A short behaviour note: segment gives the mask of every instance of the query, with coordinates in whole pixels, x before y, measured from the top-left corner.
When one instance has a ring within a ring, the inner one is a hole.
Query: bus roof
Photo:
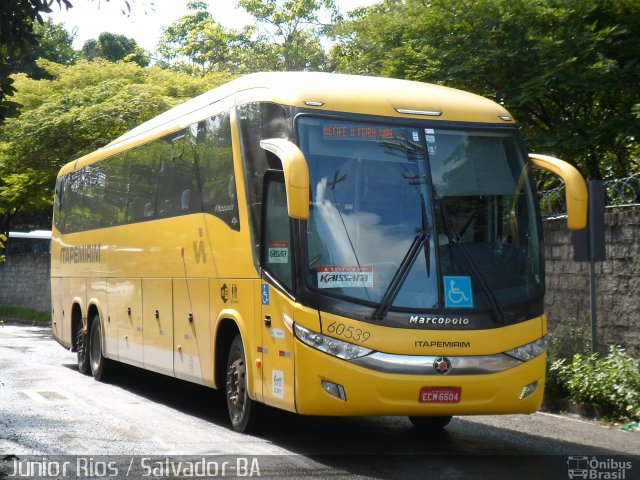
[[[191,99],[145,122],[119,137],[105,147],[63,167],[60,173],[65,173],[82,164],[87,164],[133,145],[183,128],[199,120],[198,113],[213,104],[224,101],[237,105],[251,102],[264,101],[325,111],[332,111],[409,118],[501,124],[514,124],[510,115],[503,107],[492,101],[471,93],[447,87],[419,82],[388,78],[314,72],[261,72],[240,77]]]

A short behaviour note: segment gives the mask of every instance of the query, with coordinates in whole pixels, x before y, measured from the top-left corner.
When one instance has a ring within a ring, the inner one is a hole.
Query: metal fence
[[[606,203],[606,207],[640,207],[640,174],[635,174],[630,176],[622,178],[609,180],[603,182],[604,186]],[[544,218],[566,215],[565,194],[565,187],[562,185],[553,189],[539,192],[541,213]]]

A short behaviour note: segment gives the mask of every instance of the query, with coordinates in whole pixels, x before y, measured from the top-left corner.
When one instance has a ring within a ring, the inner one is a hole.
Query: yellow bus
[[[211,90],[140,125],[98,150],[62,167],[56,182],[52,244],[52,331],[59,343],[77,353],[78,369],[102,381],[112,375],[117,361],[225,391],[232,428],[243,432],[252,425],[262,404],[306,415],[407,415],[416,427],[443,427],[453,415],[534,412],[540,407],[544,387],[546,326],[541,221],[529,167],[541,167],[561,175],[567,187],[568,228],[581,229],[586,222],[586,189],[581,175],[570,165],[554,158],[526,153],[511,115],[498,104],[475,95],[444,87],[402,80],[319,73],[263,73],[248,75]]]

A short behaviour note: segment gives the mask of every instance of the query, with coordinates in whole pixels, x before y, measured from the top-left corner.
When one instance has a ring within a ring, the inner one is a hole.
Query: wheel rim
[[[237,359],[229,365],[227,376],[227,401],[229,406],[229,410],[232,422],[235,424],[241,423],[245,406],[246,384],[246,368],[242,359]]]

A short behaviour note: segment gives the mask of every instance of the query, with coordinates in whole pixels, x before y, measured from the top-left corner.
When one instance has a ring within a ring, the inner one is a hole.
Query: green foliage
[[[51,321],[51,317],[50,313],[46,312],[42,312],[34,310],[21,307],[0,306],[0,319],[4,318],[9,317],[38,322],[47,323]]]
[[[3,243],[7,241],[7,237],[4,234],[0,233],[0,253],[5,248]],[[5,256],[2,254],[0,254],[0,264],[4,263],[5,261]]]
[[[68,9],[71,5],[68,0],[15,0],[0,2],[0,120],[15,107],[14,103],[6,100],[6,97],[12,95],[15,91],[12,80],[9,75],[15,72],[14,65],[26,53],[38,44],[38,36],[33,30],[35,22],[42,22],[41,13],[50,12],[50,6],[55,2],[61,7],[65,5]]]
[[[331,54],[334,68],[341,71],[397,77],[444,84],[472,91],[503,104],[517,117],[532,150],[557,155],[575,163],[590,178],[625,176],[637,170],[638,135],[640,120],[631,113],[640,87],[640,65],[635,54],[640,48],[640,2],[633,0],[610,1],[602,0],[449,0],[385,0],[381,4],[358,10],[336,30],[338,41]]]
[[[73,42],[76,35],[75,32],[68,32],[65,28],[63,24],[56,24],[49,18],[42,22],[36,22],[33,26],[33,32],[37,37],[37,43],[24,52],[11,63],[11,70],[15,73],[25,73],[32,78],[37,79],[46,77],[46,72],[38,67],[36,61],[38,59],[44,59],[65,65],[71,64],[77,59],[77,54],[73,47]]]
[[[88,60],[92,60],[99,57],[112,62],[123,61],[132,61],[143,67],[148,66],[150,62],[150,57],[143,49],[138,46],[136,41],[123,35],[104,32],[99,35],[98,39],[91,39],[86,41],[81,49],[82,57]]]
[[[8,231],[11,220],[18,212],[32,212],[51,208],[56,174],[60,167],[70,161],[103,146],[140,123],[228,79],[225,75],[196,78],[183,74],[174,73],[155,67],[143,68],[132,62],[113,63],[100,59],[90,62],[82,60],[71,66],[64,66],[45,61],[38,63],[53,80],[34,80],[20,74],[14,77],[18,91],[14,98],[21,106],[18,117],[7,119],[0,127],[0,231]]]
[[[72,46],[77,34],[75,29],[71,32],[67,31],[63,23],[55,23],[50,17],[42,23],[36,23],[34,26],[34,32],[38,37],[38,46],[32,50],[34,59],[45,59],[63,65],[69,65],[73,63],[77,60],[78,55]]]
[[[299,70],[322,70],[326,68],[327,58],[321,43],[323,35],[332,27],[332,21],[336,21],[339,17],[334,0],[238,0],[238,5],[253,16],[258,25],[255,42],[269,61],[269,69],[274,70],[294,71]],[[324,21],[322,16],[329,16]]]
[[[547,354],[548,364],[551,365],[558,361],[570,361],[577,354],[584,355],[590,353],[591,349],[591,334],[589,322],[585,319],[567,318],[558,323],[549,334],[548,339]],[[555,370],[548,369],[546,377],[545,392],[545,396],[553,398],[562,398],[566,397],[568,393],[564,385],[560,380]]]
[[[242,31],[226,28],[216,22],[207,10],[207,4],[203,2],[190,2],[187,6],[192,12],[181,17],[164,30],[157,49],[158,58],[158,64],[166,68],[195,75],[202,75],[212,72],[222,72],[243,73],[247,70],[244,65],[244,57],[250,44],[250,28]]]
[[[555,372],[567,391],[570,398],[576,401],[597,404],[609,411],[617,419],[640,419],[640,360],[631,357],[622,347],[611,347],[608,355],[604,358],[597,354],[576,354],[570,364],[564,358],[553,363],[550,370]]]
[[[21,72],[33,74],[39,79],[43,74],[35,67],[34,60],[41,58],[65,64],[69,64],[75,56],[71,45],[74,33],[70,34],[60,26],[50,28],[45,25],[43,33],[42,25],[51,24],[49,20],[43,21],[41,13],[51,13],[51,6],[68,9],[73,6],[70,0],[5,0],[0,2],[0,121],[8,114],[15,114],[16,103],[6,99],[15,92],[11,74]],[[129,15],[131,9],[130,0],[118,0],[124,7],[122,11],[123,15]],[[132,56],[131,60],[141,63],[146,56],[141,49]],[[96,3],[99,9],[100,0],[88,0]]]
[[[203,2],[189,2],[190,13],[181,17],[165,29],[158,46],[159,64],[164,67],[195,74],[226,71],[236,74],[270,70],[321,70],[326,68],[327,58],[322,43],[333,22],[339,17],[333,0],[240,0],[237,4],[255,19],[255,26],[238,30],[226,28],[216,22],[207,10],[207,4]]]

